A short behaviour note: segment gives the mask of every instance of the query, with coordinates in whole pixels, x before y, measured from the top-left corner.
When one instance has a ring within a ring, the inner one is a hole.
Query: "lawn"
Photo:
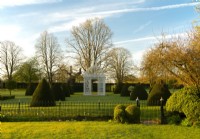
[[[46,119],[46,117],[49,119],[53,118],[54,119],[62,118],[63,119],[70,119],[71,117],[76,118],[77,114],[78,116],[91,117],[96,117],[109,116],[106,118],[112,117],[114,108],[117,104],[123,104],[127,105],[132,104],[136,105],[136,101],[132,101],[129,97],[122,97],[121,98],[119,94],[114,94],[111,92],[106,93],[106,96],[98,96],[93,93],[95,95],[89,96],[84,96],[82,92],[75,93],[70,97],[66,97],[66,101],[56,102],[57,105],[53,107],[35,107],[37,108],[30,107],[31,96],[24,96],[25,92],[25,90],[14,90],[12,94],[16,96],[16,97],[17,98],[8,100],[0,101],[0,104],[2,108],[2,109],[1,113],[7,116],[12,117],[15,119],[21,119],[23,122],[23,117],[27,120],[28,117],[31,121],[34,120],[36,116],[37,117],[41,119]],[[160,115],[160,107],[158,106],[150,106],[146,107],[146,101],[140,101],[141,103],[141,121],[146,121],[150,120],[159,121]],[[9,92],[5,90],[0,90],[1,95],[2,94],[6,94]],[[19,107],[19,103],[20,101],[20,105]]]
[[[9,122],[2,122],[0,126],[0,138],[5,139],[24,139],[22,138],[29,139],[55,139],[72,138],[76,139],[78,138],[87,139],[91,138],[92,139],[102,139],[106,138],[117,139],[155,139],[200,139],[200,128],[169,125],[146,125],[138,124],[140,125],[130,124],[119,124],[112,121],[108,122],[88,122],[84,121],[80,122],[74,121],[71,122],[67,121],[65,122]]]

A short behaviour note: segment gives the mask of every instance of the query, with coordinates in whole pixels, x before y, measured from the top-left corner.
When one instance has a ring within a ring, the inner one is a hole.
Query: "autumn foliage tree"
[[[195,86],[199,91],[200,93],[200,42],[199,44],[200,36],[200,27],[196,27],[183,38],[179,37],[169,39],[163,38],[161,39],[159,43],[155,44],[155,47],[150,50],[145,57],[142,64],[143,66],[142,70],[147,76],[148,74],[151,80],[155,76],[160,76],[171,75],[184,84],[190,86]]]

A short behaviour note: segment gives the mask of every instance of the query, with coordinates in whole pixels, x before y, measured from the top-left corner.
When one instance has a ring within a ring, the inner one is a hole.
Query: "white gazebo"
[[[84,76],[84,95],[92,95],[92,80],[97,80],[98,84],[96,85],[98,86],[97,89],[97,95],[105,95],[105,80],[106,78],[103,72],[98,66],[95,65],[91,67],[84,73],[83,78]]]

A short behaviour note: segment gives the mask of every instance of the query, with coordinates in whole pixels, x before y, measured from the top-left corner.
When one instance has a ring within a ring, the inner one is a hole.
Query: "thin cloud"
[[[35,4],[50,3],[55,3],[63,1],[61,0],[1,0],[0,3],[0,8],[8,7],[19,6],[26,5]]]
[[[129,43],[137,42],[144,41],[156,41],[160,39],[162,39],[163,36],[161,35],[157,36],[151,36],[139,38],[127,40],[116,42],[113,44],[117,45],[121,45]],[[176,37],[182,37],[182,38],[187,36],[187,33],[185,32],[181,33],[179,33],[173,34],[165,35],[165,38],[168,39]]]
[[[141,31],[151,24],[152,22],[153,21],[148,21],[148,22],[140,26],[138,26],[140,27],[133,32],[133,33],[137,33]]]
[[[88,7],[82,8],[78,10],[74,9],[72,9],[69,11],[65,11],[57,13],[53,13],[49,14],[47,19],[47,23],[49,23],[52,18],[53,20],[52,22],[56,21],[59,22],[69,22],[67,23],[61,23],[51,27],[50,28],[49,30],[53,32],[61,32],[64,30],[70,30],[72,26],[77,25],[77,23],[80,23],[85,21],[87,18],[91,18],[96,17],[105,18],[113,16],[113,15],[127,13],[132,12],[136,12],[155,11],[171,9],[187,7],[195,6],[199,4],[200,4],[200,2],[193,2],[191,3],[187,3],[171,5],[157,7],[141,8],[119,9],[124,6],[118,6],[122,3],[113,5],[109,8],[112,9],[117,9],[115,10],[110,10],[106,11],[106,9],[109,7],[105,6],[106,7],[102,8],[103,6],[101,5],[92,7]],[[143,29],[147,26],[151,24],[151,22],[150,21],[140,27],[135,31],[138,32]],[[137,3],[141,3],[145,1],[144,0],[142,0]],[[99,12],[97,12],[100,7],[101,11]],[[128,4],[124,2],[123,5]],[[153,39],[151,38],[144,38],[147,39]],[[82,18],[81,19],[80,21],[78,18]],[[86,19],[84,20],[82,20],[82,19]]]
[[[188,3],[180,4],[170,5],[157,7],[141,8],[136,8],[124,9],[116,10],[106,11],[90,13],[94,15],[100,15],[98,14],[105,15],[119,14],[122,13],[137,12],[153,11],[157,11],[171,9],[182,8],[186,7],[190,7],[195,6],[200,4],[200,2],[191,2],[193,3]]]

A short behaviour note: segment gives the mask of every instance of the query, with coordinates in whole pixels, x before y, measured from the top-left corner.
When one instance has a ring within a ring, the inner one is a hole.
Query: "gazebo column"
[[[105,95],[105,78],[103,77],[99,77],[98,80],[98,95]]]
[[[91,95],[91,79],[87,77],[85,78],[84,79],[84,95]]]

